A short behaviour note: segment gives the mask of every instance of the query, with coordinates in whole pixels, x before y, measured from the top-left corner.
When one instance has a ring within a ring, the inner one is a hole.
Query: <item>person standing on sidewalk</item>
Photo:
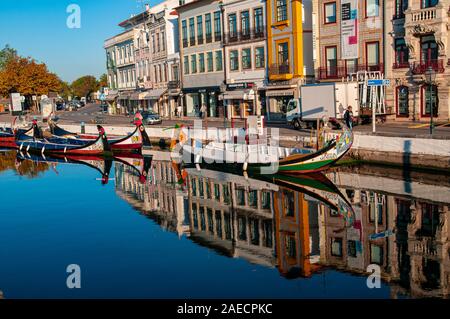
[[[347,110],[344,115],[344,119],[347,126],[351,131],[353,128],[353,117],[352,106],[348,106]]]
[[[207,111],[205,103],[204,105],[203,103],[200,111],[201,117],[203,120],[206,116],[206,111]]]

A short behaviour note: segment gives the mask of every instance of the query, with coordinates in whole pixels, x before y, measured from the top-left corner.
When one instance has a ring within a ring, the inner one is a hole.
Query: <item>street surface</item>
[[[68,124],[79,124],[84,121],[87,124],[93,123],[95,118],[101,119],[100,124],[115,125],[130,125],[132,120],[132,116],[102,114],[99,104],[89,104],[84,107],[76,111],[61,111],[57,112],[58,122]],[[377,124],[377,134],[391,136],[414,137],[430,137],[429,123],[401,122],[389,122],[387,123]],[[269,123],[268,127],[279,128],[281,136],[311,136],[311,130],[305,129],[298,131],[286,124],[282,123]],[[163,119],[163,123],[159,125],[155,125],[155,127],[170,127],[176,124],[193,125],[195,120],[192,118],[175,118],[173,119]],[[434,132],[434,137],[450,139],[450,122],[448,123],[437,123]],[[220,119],[206,119],[203,126],[222,128],[227,127],[231,127],[231,121]],[[353,130],[356,132],[372,133],[372,124],[356,126]],[[12,117],[8,114],[0,114],[0,122],[11,122]],[[235,123],[235,127],[244,127],[244,121],[238,119]]]

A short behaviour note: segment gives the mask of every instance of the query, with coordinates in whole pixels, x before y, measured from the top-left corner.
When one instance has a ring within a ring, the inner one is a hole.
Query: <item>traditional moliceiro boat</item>
[[[150,140],[140,119],[135,119],[134,124],[136,125],[135,129],[132,133],[127,136],[121,137],[116,137],[108,139],[109,143],[111,147],[112,151],[116,152],[129,151],[141,151],[144,145],[150,145]],[[65,143],[82,145],[96,138],[95,135],[85,134],[77,134],[69,132],[59,127],[56,124],[52,123],[49,125],[50,129],[50,133],[53,135],[52,140],[56,143],[60,142]]]
[[[111,148],[109,144],[103,127],[99,125],[97,127],[99,134],[96,140],[90,141],[83,145],[79,145],[67,143],[61,143],[45,139],[45,138],[28,137],[23,135],[15,142],[20,151],[45,154],[83,155],[103,155],[111,153]],[[33,124],[34,130],[38,129],[35,121]],[[35,130],[35,136],[37,135]]]
[[[178,139],[172,143],[172,150],[179,151],[179,159],[185,163],[190,164],[221,166],[225,165],[246,171],[253,171],[257,173],[273,174],[278,172],[283,173],[311,173],[325,170],[342,158],[350,149],[353,143],[353,135],[349,129],[344,125],[343,131],[336,137],[327,142],[324,147],[315,152],[307,149],[291,148],[287,148],[269,145],[254,145],[213,142],[203,145],[201,141],[197,140],[189,140],[185,131],[181,128]],[[178,153],[174,153],[175,157]]]

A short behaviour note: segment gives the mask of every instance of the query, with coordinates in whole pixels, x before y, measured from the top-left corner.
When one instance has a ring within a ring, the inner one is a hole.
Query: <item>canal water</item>
[[[210,169],[186,168],[182,170],[172,164],[162,152],[152,158],[124,157],[111,161],[87,159],[45,159],[3,151],[0,155],[0,290],[5,298],[397,298],[448,297],[450,272],[448,236],[449,232],[450,182],[449,176],[372,166],[339,167],[323,175],[290,177],[282,176],[246,176]],[[79,265],[81,289],[68,289],[68,265]]]

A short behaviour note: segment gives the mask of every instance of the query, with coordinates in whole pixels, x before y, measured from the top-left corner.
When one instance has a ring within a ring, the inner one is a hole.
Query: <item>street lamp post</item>
[[[433,95],[432,97],[433,91],[433,85],[435,81],[436,75],[436,73],[432,66],[429,66],[426,72],[425,73],[426,81],[429,87],[429,95],[430,115],[430,135],[433,135],[434,127],[433,118],[434,114],[433,101]]]

